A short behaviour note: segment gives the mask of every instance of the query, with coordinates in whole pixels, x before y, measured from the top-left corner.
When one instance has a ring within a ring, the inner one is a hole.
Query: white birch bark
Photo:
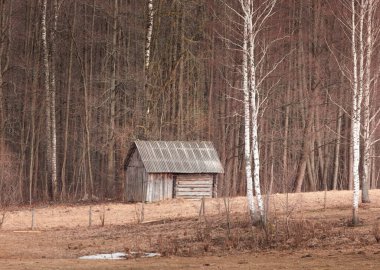
[[[243,46],[243,63],[242,67],[244,99],[244,155],[246,176],[247,190],[247,199],[250,215],[253,222],[255,215],[255,206],[253,192],[252,168],[251,163],[251,150],[250,141],[251,137],[250,130],[250,109],[249,96],[248,71],[248,17],[248,13],[244,12],[244,23]],[[247,5],[244,0],[241,0],[241,4],[244,11]]]
[[[252,184],[254,185],[261,222],[265,222],[264,203],[261,195],[260,180],[260,160],[258,130],[258,117],[260,108],[259,97],[259,84],[256,75],[257,65],[255,57],[256,37],[260,31],[264,23],[272,13],[276,0],[272,0],[266,1],[263,5],[259,5],[257,9],[255,9],[253,0],[240,0],[241,7],[243,11],[244,24],[243,47],[243,78],[244,104],[245,154],[247,185],[247,196],[249,208],[254,222],[255,222],[255,209]],[[265,56],[265,51],[263,51],[259,62],[261,62]],[[268,74],[259,79],[262,81]],[[252,178],[252,168],[253,170],[253,181]],[[253,157],[253,165],[252,162],[252,155]],[[252,128],[252,135],[250,133]]]
[[[54,0],[54,13],[53,30],[51,35],[51,39],[52,45],[51,44],[52,51],[51,60],[52,58],[51,69],[51,87],[50,92],[51,92],[50,96],[51,100],[50,106],[51,116],[51,139],[52,151],[51,162],[52,176],[51,174],[52,182],[52,192],[53,200],[56,200],[58,191],[57,168],[57,147],[56,124],[56,111],[55,113],[56,108],[55,101],[56,91],[55,68],[56,41],[56,37],[58,17],[58,4],[57,0]]]
[[[50,181],[52,182],[53,190],[56,183],[52,173],[53,169],[52,138],[52,120],[51,109],[54,104],[52,104],[52,99],[50,85],[50,75],[49,54],[47,40],[47,28],[46,24],[47,4],[47,0],[42,0],[41,29],[41,35],[43,51],[44,78],[45,88],[45,100],[46,112],[46,134],[47,138],[46,149],[46,160],[48,173],[48,177],[51,177]],[[53,197],[54,200],[54,194]]]
[[[145,137],[147,131],[150,127],[150,114],[152,103],[152,93],[151,93],[148,85],[149,79],[149,73],[151,57],[151,44],[154,18],[153,1],[154,0],[148,0],[148,13],[146,33],[145,40],[145,47],[144,70],[144,93],[146,101],[146,105],[145,111],[146,109],[145,130],[144,128]]]
[[[366,35],[367,41],[366,39],[365,69],[365,73],[363,91],[363,158],[362,195],[362,202],[366,203],[370,202],[369,193],[369,185],[371,172],[370,171],[370,165],[371,161],[370,157],[372,140],[371,136],[370,123],[370,98],[371,82],[372,78],[371,73],[372,66],[371,68],[372,61],[374,40],[373,39],[374,34],[373,31],[373,25],[374,7],[380,1],[376,0],[366,0],[366,20],[367,28]]]
[[[146,35],[145,54],[145,72],[148,72],[150,64],[151,47],[151,43],[153,26],[154,17],[153,4],[153,0],[148,0],[148,22]]]
[[[251,15],[248,21],[249,49],[249,59],[248,63],[249,77],[249,91],[251,95],[250,103],[252,112],[251,113],[252,137],[253,168],[253,178],[255,191],[257,199],[258,207],[260,214],[261,219],[264,220],[264,207],[263,200],[261,195],[260,180],[260,160],[258,136],[258,117],[259,107],[257,103],[258,91],[256,81],[256,67],[254,51],[255,49],[255,39],[253,31],[252,19],[252,15]],[[249,14],[252,14],[251,10]]]
[[[352,137],[352,141],[351,141],[353,152],[353,182],[354,186],[353,193],[353,224],[357,224],[358,222],[359,189],[360,184],[359,179],[359,173],[360,151],[360,133],[361,103],[361,94],[360,89],[358,82],[358,60],[357,49],[356,16],[355,0],[352,0],[351,3],[352,12],[351,25],[352,51],[353,69],[352,88],[353,92],[352,121],[351,127]],[[359,19],[362,19],[361,15]],[[359,36],[359,42],[360,40],[360,34]]]

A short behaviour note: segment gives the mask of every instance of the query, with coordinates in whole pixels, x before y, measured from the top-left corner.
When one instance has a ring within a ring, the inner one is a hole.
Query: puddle
[[[99,254],[83,256],[79,257],[79,259],[96,260],[117,260],[131,258],[140,257],[144,258],[157,257],[161,255],[158,253],[144,253],[132,252],[128,253],[120,252],[115,252],[117,253]]]

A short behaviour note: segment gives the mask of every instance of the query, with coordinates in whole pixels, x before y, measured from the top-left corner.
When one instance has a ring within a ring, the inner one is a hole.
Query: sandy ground
[[[280,246],[260,249],[247,248],[243,240],[231,244],[231,248],[224,248],[230,244],[219,239],[227,229],[217,225],[224,218],[225,208],[223,199],[207,199],[205,205],[206,215],[215,226],[211,226],[213,233],[209,248],[204,223],[199,223],[200,200],[174,200],[144,205],[144,223],[137,224],[142,204],[129,204],[113,203],[92,205],[92,226],[88,227],[90,205],[69,206],[65,205],[51,206],[40,206],[35,208],[35,230],[31,232],[31,210],[27,208],[19,209],[7,209],[7,215],[0,231],[0,269],[355,269],[359,266],[369,269],[380,269],[380,246],[373,235],[374,224],[380,220],[380,190],[370,190],[371,204],[362,205],[359,212],[363,224],[356,228],[346,226],[351,214],[352,191],[327,192],[325,205],[325,192],[320,192],[284,195],[278,194],[270,196],[271,216],[287,217],[300,220],[313,228],[313,235],[296,245],[292,242],[297,241],[294,236]],[[140,258],[118,261],[86,261],[76,259],[81,256],[99,253],[120,252],[131,250],[153,252],[169,249],[177,251],[163,257],[146,259]],[[246,201],[244,197],[230,198],[231,214],[234,226],[233,233],[242,237],[247,230],[240,222],[246,214]],[[202,253],[197,249],[191,250],[192,245],[202,247],[207,243]],[[105,210],[105,226],[100,226],[103,209]],[[176,241],[180,242],[177,247],[172,247]],[[302,229],[302,227],[290,227],[294,230]],[[323,226],[326,221],[330,226]]]

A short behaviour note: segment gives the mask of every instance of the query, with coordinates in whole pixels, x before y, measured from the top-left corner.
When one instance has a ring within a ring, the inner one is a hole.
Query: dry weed
[[[377,243],[380,243],[380,225],[379,218],[377,219],[376,220],[373,225],[372,232],[372,233],[375,238]]]
[[[142,223],[144,220],[144,211],[145,213],[144,207],[144,203],[136,203],[135,206],[135,214],[136,220],[138,224]]]
[[[7,212],[5,211],[0,211],[0,229],[1,229],[5,221],[7,216]]]

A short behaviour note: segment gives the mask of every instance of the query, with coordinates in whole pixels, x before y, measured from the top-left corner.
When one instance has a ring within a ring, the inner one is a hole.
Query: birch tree
[[[47,26],[46,22],[47,12],[47,0],[43,0],[41,10],[42,8],[41,21],[41,36],[43,51],[44,79],[45,89],[46,123],[47,148],[46,155],[47,160],[48,176],[50,179],[52,187],[52,197],[54,201],[56,199],[57,191],[57,185],[56,142],[55,112],[55,80],[51,73],[50,69],[49,56],[49,51],[47,39]],[[54,8],[55,10],[54,21],[56,21],[57,17],[56,9],[57,11],[57,4],[55,0]],[[49,84],[52,82],[52,85]],[[56,24],[54,27],[56,28]]]
[[[366,23],[366,29],[365,33],[366,35],[365,52],[363,52],[364,63],[363,72],[364,74],[362,79],[363,89],[363,141],[363,164],[362,187],[362,203],[370,203],[369,192],[368,193],[371,172],[370,170],[371,158],[371,149],[373,142],[373,135],[371,127],[371,122],[375,119],[377,112],[371,115],[371,99],[373,96],[373,85],[375,78],[372,63],[373,63],[372,59],[374,56],[375,43],[377,39],[379,32],[378,24],[376,24],[376,11],[378,6],[379,0],[367,0],[364,4],[364,8],[365,18],[363,23]]]
[[[150,124],[151,110],[152,110],[151,105],[152,107],[152,93],[150,92],[149,85],[149,74],[151,58],[151,51],[152,37],[154,17],[153,2],[153,0],[148,0],[147,7],[147,23],[145,39],[144,63],[144,94],[147,100],[146,113],[146,126],[144,130],[145,134],[148,127],[149,129]]]
[[[362,67],[358,65],[362,64],[362,60],[358,61],[358,51],[357,44],[360,43],[360,49],[359,53],[362,55],[363,51],[362,26],[364,18],[363,14],[363,10],[364,9],[360,8],[360,25],[359,34],[358,36],[356,17],[356,9],[355,0],[352,0],[351,3],[352,14],[351,15],[351,39],[352,61],[352,77],[351,84],[353,96],[352,103],[352,122],[351,126],[352,140],[351,142],[353,151],[353,182],[354,186],[353,193],[353,217],[352,221],[354,225],[358,223],[359,186],[360,187],[359,171],[360,153],[360,132],[361,128],[360,124],[361,116],[362,89],[359,85],[359,80],[358,71],[362,71]],[[362,78],[362,73],[361,74],[360,78]]]
[[[359,222],[358,212],[359,196],[360,182],[360,160],[362,157],[363,163],[362,186],[362,202],[369,202],[368,186],[369,178],[371,137],[370,126],[370,101],[371,85],[373,80],[372,73],[372,60],[374,48],[374,39],[377,35],[373,30],[373,22],[375,15],[374,11],[378,1],[370,0],[361,0],[358,4],[355,0],[351,0],[351,39],[352,61],[352,68],[351,83],[353,95],[352,104],[352,125],[351,125],[353,157],[353,178],[354,182],[353,201],[353,217],[352,221],[355,226]],[[363,134],[363,154],[361,157],[361,134]]]
[[[266,74],[258,76],[259,65],[262,64],[266,56],[266,48],[260,47],[262,51],[258,55],[258,60],[256,57],[258,40],[258,36],[264,24],[272,14],[273,9],[277,0],[268,0],[261,3],[256,3],[252,0],[239,0],[243,13],[244,26],[242,54],[243,52],[243,80],[244,102],[244,120],[245,154],[247,185],[247,198],[251,217],[255,217],[255,212],[253,196],[253,184],[257,199],[258,208],[261,221],[265,223],[264,210],[264,203],[261,195],[260,180],[260,162],[259,143],[258,128],[259,114],[261,102],[259,90],[262,82],[273,70],[271,70]],[[253,172],[253,182],[252,179],[252,170]]]
[[[344,14],[340,20],[348,31],[350,35],[350,52],[348,64],[340,63],[339,66],[344,76],[349,80],[352,93],[351,126],[350,157],[352,159],[353,197],[353,210],[352,222],[355,226],[359,221],[358,212],[360,189],[360,161],[363,160],[362,189],[362,202],[369,202],[368,184],[370,157],[370,149],[371,141],[369,128],[370,112],[370,87],[373,80],[371,66],[374,48],[373,39],[376,36],[373,31],[374,5],[374,0],[352,0],[350,1],[342,1],[343,6],[349,15],[345,17]],[[361,152],[361,135],[363,135],[363,149]]]
[[[154,17],[153,4],[153,0],[148,0],[148,14],[147,27],[146,36],[145,51],[145,55],[144,68],[146,73],[145,76],[147,76],[147,73],[149,69],[150,64],[151,52],[151,45],[153,26]]]
[[[51,35],[51,79],[50,77],[51,83],[51,92],[50,96],[51,100],[50,106],[51,114],[51,135],[52,155],[51,159],[52,167],[52,190],[53,200],[57,199],[58,190],[57,169],[57,145],[56,110],[56,67],[55,69],[56,61],[56,40],[58,17],[58,0],[54,0],[53,5],[54,14],[53,15],[53,27]]]
[[[248,69],[248,35],[249,13],[244,11],[244,22],[243,44],[242,51],[243,55],[242,72],[243,80],[244,102],[244,156],[246,176],[247,194],[248,207],[250,212],[251,219],[253,222],[256,214],[254,199],[253,187],[252,170],[251,159],[252,161],[251,153],[251,149],[250,118],[249,88],[248,77],[249,74]],[[241,0],[241,3],[243,10],[249,9],[248,2],[243,0]]]

